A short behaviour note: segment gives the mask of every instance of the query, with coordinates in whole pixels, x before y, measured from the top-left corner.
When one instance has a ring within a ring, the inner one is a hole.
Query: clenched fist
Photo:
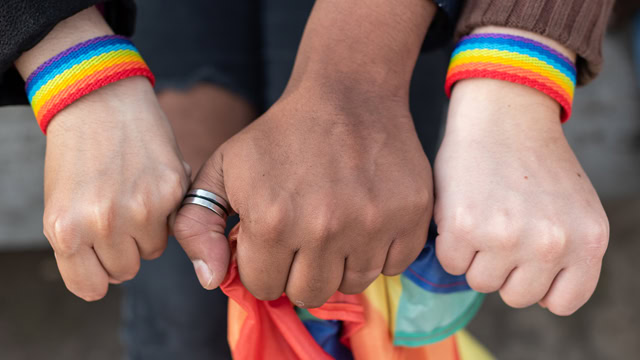
[[[368,0],[365,4],[338,0],[317,0],[307,24],[290,80],[282,97],[259,119],[222,145],[200,171],[193,185],[225,197],[241,218],[236,252],[241,282],[258,299],[271,300],[286,294],[299,307],[321,306],[337,289],[348,294],[361,292],[381,273],[391,275],[400,273],[417,257],[424,245],[432,212],[432,185],[431,168],[418,139],[408,107],[409,83],[425,34],[437,7],[431,2],[408,0],[401,4],[382,0]],[[226,275],[229,251],[222,218],[202,207],[187,204],[179,211],[174,228],[176,237],[194,263],[195,271],[206,289],[217,287]]]
[[[437,256],[447,272],[458,275],[465,273],[470,287],[481,292],[498,291],[506,303],[514,307],[525,307],[539,302],[555,314],[569,315],[585,303],[593,292],[598,280],[603,256],[607,246],[609,231],[607,218],[596,193],[564,137],[559,119],[560,109],[556,102],[539,91],[520,85],[489,79],[469,79],[456,84],[452,96],[445,137],[434,167],[436,200],[434,215],[439,234],[436,242]]]
[[[59,269],[66,285],[71,292],[86,300],[98,300],[106,294],[109,282],[116,283],[128,280],[135,276],[140,266],[140,258],[151,259],[158,257],[165,248],[168,234],[168,218],[177,208],[189,184],[189,170],[182,160],[169,125],[156,100],[152,87],[145,77],[133,77],[111,84],[83,97],[59,113],[48,128],[45,168],[45,200],[44,233],[54,249]]]
[[[306,307],[319,307],[337,290],[350,294],[362,292],[380,273],[392,275],[402,272],[418,255],[425,243],[432,210],[432,186],[430,165],[420,145],[406,103],[386,102],[361,104],[355,108],[349,108],[312,89],[300,89],[286,96],[255,122],[223,145],[204,166],[192,186],[205,189],[225,197],[240,216],[240,227],[237,245],[237,258],[241,280],[248,290],[259,299],[269,300],[277,298],[285,292],[295,304]],[[187,204],[178,214],[175,226],[176,237],[194,263],[202,285],[208,289],[218,286],[227,271],[228,252],[222,219],[204,208]]]

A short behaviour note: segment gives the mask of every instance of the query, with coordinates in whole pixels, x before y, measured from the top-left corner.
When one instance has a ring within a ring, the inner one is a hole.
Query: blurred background
[[[470,330],[500,359],[627,359],[640,357],[640,263],[640,143],[640,15],[632,5],[627,8],[621,3],[604,46],[605,65],[602,74],[589,86],[577,91],[573,118],[565,126],[566,135],[599,193],[609,216],[611,225],[611,239],[600,282],[595,294],[588,304],[571,317],[559,318],[537,307],[521,310],[509,309],[496,294],[488,296],[486,303],[470,326]],[[30,109],[25,107],[0,107],[0,359],[119,359],[122,353],[118,332],[120,312],[120,288],[112,286],[107,297],[97,303],[85,303],[67,292],[58,273],[53,256],[42,233],[42,188],[44,139],[37,127]]]

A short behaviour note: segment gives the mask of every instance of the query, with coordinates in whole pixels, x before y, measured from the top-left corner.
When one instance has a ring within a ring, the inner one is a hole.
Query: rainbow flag
[[[396,276],[380,276],[360,295],[347,295],[337,292],[321,308],[303,309],[295,307],[285,295],[275,301],[261,301],[254,298],[243,286],[240,280],[234,255],[226,279],[220,287],[229,297],[228,322],[228,338],[234,359],[241,360],[280,359],[284,360],[303,359],[315,360],[326,359],[349,360],[371,359],[418,360],[489,360],[494,358],[462,328],[471,320],[482,304],[483,295],[470,289],[463,276],[453,276],[445,272],[435,256],[435,242],[432,235],[418,258],[403,274]],[[230,245],[234,254],[237,232],[237,227],[230,233]]]

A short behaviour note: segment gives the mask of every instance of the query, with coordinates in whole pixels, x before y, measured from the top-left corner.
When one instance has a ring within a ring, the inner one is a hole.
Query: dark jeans
[[[207,82],[224,87],[244,97],[262,111],[275,102],[283,91],[292,68],[299,41],[313,1],[262,0],[206,1],[144,0],[137,1],[139,8],[137,31],[134,41],[157,77],[159,92],[164,88],[186,88],[198,82]],[[140,272],[135,279],[125,284],[125,293],[123,315],[123,339],[127,348],[126,353],[131,360],[148,359],[158,360],[173,359],[207,360],[230,358],[226,340],[226,297],[219,291],[205,291],[200,287],[190,262],[175,240],[170,239],[168,248],[160,259],[143,263]],[[419,137],[430,160],[434,158],[444,113],[445,97],[443,91],[444,79],[448,62],[448,50],[437,50],[421,55],[415,70],[411,87],[411,109]]]

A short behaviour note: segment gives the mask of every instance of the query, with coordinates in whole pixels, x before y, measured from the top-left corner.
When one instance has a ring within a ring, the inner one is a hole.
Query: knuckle
[[[447,255],[440,255],[438,258],[440,263],[445,271],[450,274],[456,276],[462,275],[466,272],[467,266],[465,266],[458,261],[457,260],[455,254],[453,256]]]
[[[511,251],[517,248],[519,243],[518,237],[506,232],[498,233],[495,232],[490,235],[490,242],[497,245],[496,247],[505,251]]]
[[[467,282],[470,287],[474,290],[478,292],[485,293],[490,293],[499,290],[503,282],[493,279],[492,277],[475,275],[475,273],[471,273],[466,275]]]
[[[117,276],[117,280],[124,281],[128,281],[132,279],[136,276],[139,271],[140,267],[140,261],[136,261],[135,263],[131,264],[125,269]]]
[[[80,245],[80,239],[76,235],[78,231],[78,221],[65,216],[46,215],[44,222],[44,232],[50,237],[50,241],[55,244],[54,248],[57,253],[63,256],[68,256],[74,254]]]
[[[76,295],[85,301],[88,302],[94,302],[100,300],[106,296],[106,291],[103,295],[103,293],[86,293],[88,294]]]
[[[162,194],[159,198],[164,202],[170,203],[172,207],[178,203],[182,201],[184,194],[183,176],[180,172],[171,170],[167,170],[162,176],[159,190]]]
[[[340,289],[341,292],[345,294],[358,294],[363,292],[381,273],[380,269],[366,270],[355,269],[353,270],[349,270],[346,276],[348,280],[347,284],[343,284]]]
[[[68,290],[75,295],[80,298],[87,302],[94,302],[100,300],[106,296],[108,289],[108,285],[104,284],[98,288],[89,290],[79,289],[74,289],[68,285],[67,288]]]
[[[380,205],[373,203],[369,203],[362,208],[358,215],[362,223],[367,230],[371,231],[380,228],[383,223],[384,216],[381,212]]]
[[[349,270],[349,277],[356,280],[360,282],[368,283],[374,280],[380,275],[381,271],[378,267],[373,269],[357,269]]]
[[[139,224],[143,224],[147,223],[150,219],[150,211],[149,202],[144,194],[138,194],[130,198],[128,202],[128,214],[135,222]]]
[[[277,299],[281,297],[283,293],[283,291],[281,290],[277,290],[265,288],[262,288],[258,289],[249,289],[249,290],[254,297],[259,300],[264,301],[272,301]]]
[[[432,213],[433,207],[433,200],[432,191],[428,188],[424,188],[414,193],[407,203],[408,204],[406,209],[408,214],[415,214],[416,217],[420,219],[430,217]]]
[[[297,306],[303,308],[316,308],[322,306],[338,288],[332,290],[326,286],[326,283],[321,283],[312,279],[308,284],[297,286],[287,286],[286,293],[287,297]]]
[[[141,255],[144,260],[153,260],[159,258],[164,252],[167,246],[167,239],[168,238],[164,237],[162,242],[146,251],[142,254]]]
[[[449,214],[443,215],[438,224],[438,229],[441,234],[446,234],[457,239],[469,239],[473,238],[474,230],[478,228],[478,221],[476,220],[476,216],[472,210],[467,207],[460,206],[454,209]]]
[[[435,251],[437,259],[447,273],[454,275],[461,275],[465,273],[468,268],[469,263],[465,256],[458,251],[459,247],[456,243],[451,243],[454,239],[444,236],[436,237]]]
[[[167,189],[175,190],[177,187],[182,193],[183,183],[183,179],[184,175],[181,171],[168,170],[164,172],[162,180],[162,185]]]
[[[104,203],[98,203],[87,209],[83,213],[81,217],[81,221],[91,228],[96,236],[100,238],[109,238],[113,231],[115,223],[115,215],[117,211],[111,203],[106,202]]]
[[[550,225],[542,228],[537,232],[537,238],[534,245],[534,249],[537,259],[538,259],[545,263],[553,263],[562,257],[566,252],[568,245],[567,237],[566,237],[565,232],[558,227]]]
[[[332,211],[328,207],[320,205],[314,212],[314,215],[308,219],[306,231],[310,238],[320,243],[323,243],[330,238],[330,235],[336,233],[337,227],[334,221]]]
[[[569,316],[576,312],[579,308],[579,306],[573,304],[569,304],[568,302],[553,300],[548,300],[547,303],[547,307],[549,311],[556,315],[561,316]]]
[[[255,222],[256,229],[256,233],[269,238],[277,238],[289,224],[289,220],[291,216],[291,212],[288,206],[282,202],[274,202],[264,211],[260,213],[264,214],[260,218],[260,222]]]
[[[355,295],[364,292],[371,282],[366,282],[368,283],[358,283],[350,284],[346,286],[341,286],[339,290],[344,294],[349,295]]]
[[[504,303],[513,308],[519,309],[520,308],[524,308],[536,302],[535,301],[527,298],[521,294],[513,291],[508,291],[500,290],[500,296]]]
[[[402,274],[406,269],[408,265],[409,264],[391,264],[389,265],[385,265],[384,269],[383,269],[382,273],[387,276],[394,276]]]
[[[608,246],[609,236],[609,224],[607,219],[597,221],[593,221],[590,225],[586,227],[587,230],[585,236],[586,245],[588,250],[593,256],[597,256],[599,257],[603,256]]]
[[[420,191],[416,192],[415,197],[416,202],[414,203],[422,207],[430,207],[430,206],[433,202],[433,191],[431,187],[429,186],[424,186],[426,187],[422,187]]]

